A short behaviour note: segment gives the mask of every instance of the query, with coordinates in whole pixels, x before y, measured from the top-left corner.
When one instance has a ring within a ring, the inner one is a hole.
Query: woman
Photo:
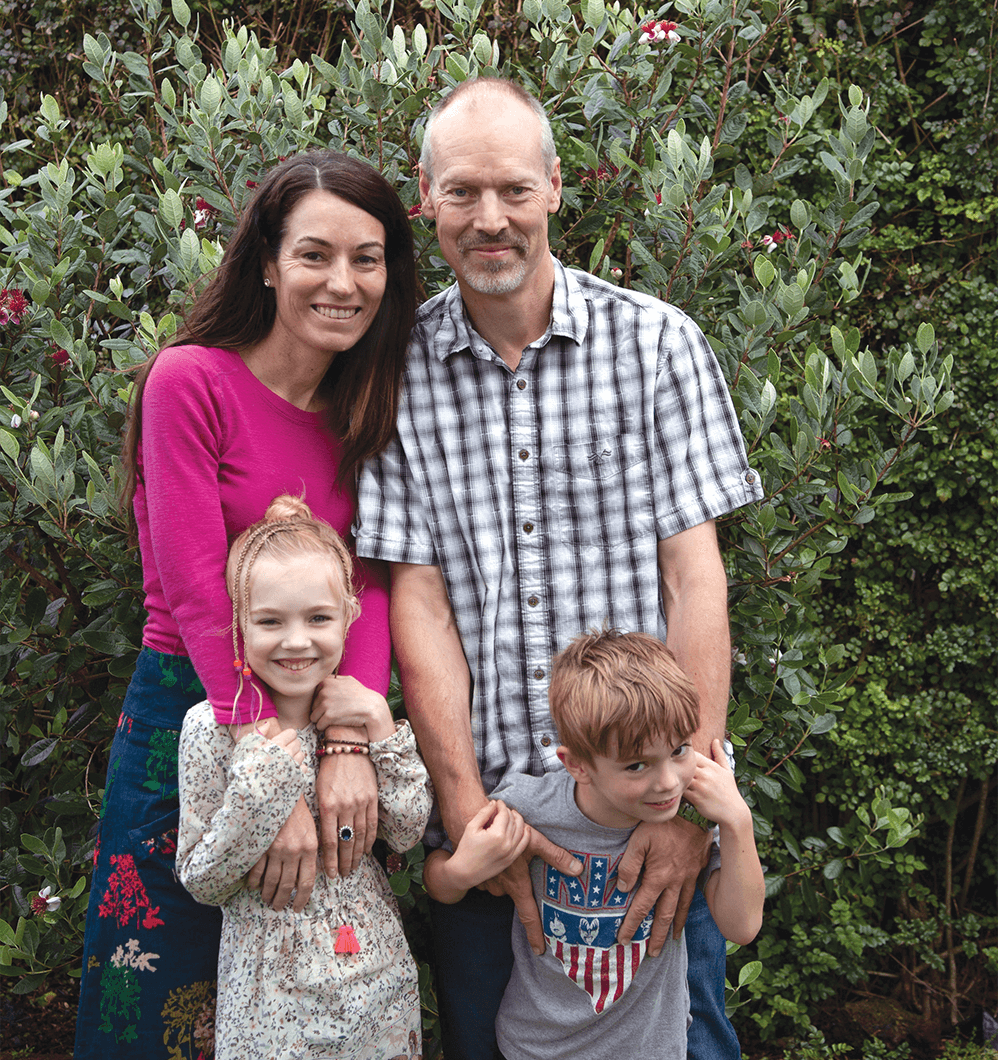
[[[271,499],[282,493],[304,494],[313,512],[346,536],[354,515],[354,475],[360,461],[384,448],[394,430],[403,360],[418,298],[413,243],[407,215],[392,187],[370,165],[323,150],[291,158],[268,173],[242,217],[216,274],[188,312],[176,345],[160,352],[139,372],[124,452],[141,553],[148,615],[138,667],[129,687],[111,753],[86,932],[75,1057],[210,1057],[220,911],[195,903],[177,882],[173,866],[178,815],[176,761],[179,732],[186,709],[205,698],[238,738],[250,722],[276,715],[272,702],[234,699],[231,617],[223,575],[229,541],[261,517]],[[377,818],[376,786],[370,763],[361,756],[339,755],[325,759],[318,781],[325,871],[348,875],[374,840]],[[386,692],[390,663],[385,572],[357,563],[364,615],[352,627],[338,677],[327,679],[322,696],[348,696],[361,685]],[[275,908],[304,906],[313,884],[318,844],[313,818],[302,800],[249,880]]]

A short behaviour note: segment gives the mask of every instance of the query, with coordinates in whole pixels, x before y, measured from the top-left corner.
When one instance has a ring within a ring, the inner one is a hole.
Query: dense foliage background
[[[257,175],[279,158],[316,143],[358,152],[380,166],[412,209],[427,294],[449,282],[430,227],[417,216],[416,166],[425,112],[447,86],[476,73],[514,74],[540,95],[553,116],[567,192],[551,236],[562,260],[680,304],[704,326],[723,364],[767,500],[722,522],[737,657],[730,724],[743,752],[739,780],[753,807],[770,893],[762,935],[729,959],[735,1022],[744,1041],[795,1057],[832,1055],[846,1041],[866,1056],[939,1055],[940,1042],[996,1005],[996,618],[996,232],[995,2],[684,0],[658,10],[598,0],[371,4],[315,0],[292,5],[188,3],[0,0],[0,408],[0,544],[5,560],[0,602],[0,701],[5,755],[0,872],[0,971],[23,993],[79,961],[93,831],[102,792],[107,747],[142,633],[140,570],[116,507],[118,443],[133,367],[172,336],[186,291],[216,260]],[[418,853],[389,865],[418,951],[424,943]],[[427,1035],[434,1033],[432,982],[424,968]],[[679,40],[653,30],[667,19]]]

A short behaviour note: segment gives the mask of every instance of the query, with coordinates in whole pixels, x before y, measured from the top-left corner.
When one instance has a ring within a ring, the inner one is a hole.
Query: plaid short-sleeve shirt
[[[485,791],[490,792],[508,771],[538,775],[557,766],[557,737],[547,709],[550,659],[580,632],[603,623],[665,637],[656,542],[762,497],[758,475],[750,469],[726,384],[705,337],[685,313],[654,298],[616,287],[557,263],[551,325],[512,371],[470,325],[456,284],[421,306],[407,364],[397,441],[360,476],[357,530],[357,554],[388,561],[440,565],[473,681],[472,726]]]

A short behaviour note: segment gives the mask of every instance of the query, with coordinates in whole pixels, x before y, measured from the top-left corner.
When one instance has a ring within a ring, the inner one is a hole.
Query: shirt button
[[[518,389],[523,390],[526,388],[527,384],[524,379],[519,379],[516,384]]]
[[[552,741],[551,737],[548,735],[544,735],[540,742],[542,746],[547,747],[551,745]]]
[[[750,485],[755,483],[755,477],[754,473],[750,472],[745,475],[745,481]]]
[[[525,449],[521,449],[518,454],[519,458],[523,461],[527,460],[529,456],[529,451]]]
[[[545,676],[545,671],[539,668],[535,670],[533,675],[536,680],[542,680]]]
[[[528,605],[532,607],[536,607],[539,603],[539,599],[535,596],[530,596],[527,601]]]
[[[523,524],[523,528],[524,532],[528,534],[532,533],[534,528],[533,524],[528,522],[528,523]]]

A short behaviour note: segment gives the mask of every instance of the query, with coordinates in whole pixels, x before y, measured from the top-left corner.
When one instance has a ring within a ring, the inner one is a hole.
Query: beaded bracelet
[[[339,741],[331,740],[325,742],[324,746],[320,746],[317,750],[317,755],[321,757],[330,754],[343,754],[348,753],[370,755],[369,745],[364,743],[354,743],[347,741]]]

